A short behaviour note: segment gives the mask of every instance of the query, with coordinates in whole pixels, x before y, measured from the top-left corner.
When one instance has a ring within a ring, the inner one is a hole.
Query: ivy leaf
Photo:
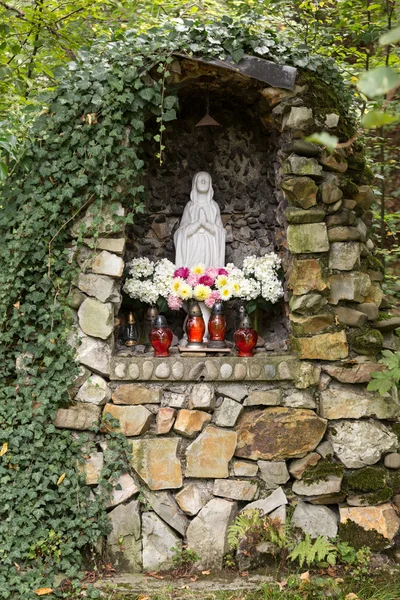
[[[232,58],[235,63],[237,63],[243,58],[244,54],[244,50],[240,48],[234,50],[232,50],[231,55]]]
[[[400,42],[400,26],[382,35],[379,39],[379,43],[380,45],[384,45],[395,44],[395,43]]]
[[[377,110],[372,110],[363,115],[362,122],[362,126],[366,129],[383,126],[384,125],[398,121],[400,118],[392,115],[390,115],[385,112]]]
[[[339,141],[337,137],[330,134],[326,132],[322,132],[320,133],[315,133],[305,138],[306,141],[315,143],[323,145],[331,153],[336,147]]]
[[[357,86],[364,95],[370,98],[386,95],[390,91],[400,85],[400,76],[396,70],[392,68],[382,66],[362,73],[358,82]]]
[[[8,176],[8,168],[5,162],[0,161],[0,181],[4,181]]]
[[[169,109],[173,108],[176,102],[176,98],[173,96],[168,96],[164,98],[164,105],[165,109]]]
[[[147,87],[142,89],[138,92],[140,97],[145,100],[147,101],[151,101],[152,100],[154,96],[154,92],[152,88]]]
[[[176,119],[176,112],[174,109],[170,109],[163,113],[163,121],[171,121]]]

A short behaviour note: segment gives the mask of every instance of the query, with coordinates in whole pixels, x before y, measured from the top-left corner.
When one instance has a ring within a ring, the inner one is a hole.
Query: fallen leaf
[[[47,595],[53,593],[53,589],[49,588],[40,588],[36,590],[35,589],[35,593],[39,596]]]
[[[350,593],[345,596],[345,600],[359,600],[359,597],[354,593]]]
[[[192,582],[196,582],[198,580],[198,576],[194,576],[190,578],[191,583]]]
[[[64,472],[59,478],[56,485],[59,486],[63,481],[65,479],[66,473]]]
[[[138,600],[150,600],[150,597],[146,595],[147,596],[143,595],[140,595],[138,598]]]
[[[210,575],[210,570],[205,570],[201,572],[203,576],[204,575]]]
[[[13,307],[17,309],[18,311],[20,308],[20,301],[17,301],[14,305],[13,303]]]
[[[15,562],[14,561],[14,565],[17,569],[19,572],[21,569],[21,567]]]
[[[280,591],[282,591],[287,585],[287,580],[284,580],[280,582],[275,582],[277,586],[278,586]]]
[[[301,574],[300,575],[301,582],[302,581],[306,583],[310,583],[310,575],[309,571],[308,571]]]
[[[241,578],[242,577],[246,577],[248,576],[248,572],[246,571],[244,571],[240,573]]]
[[[6,441],[2,446],[0,452],[0,457],[4,455],[8,450],[8,444]]]

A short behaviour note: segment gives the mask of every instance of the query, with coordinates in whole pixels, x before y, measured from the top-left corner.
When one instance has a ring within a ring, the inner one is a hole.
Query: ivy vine
[[[59,75],[59,85],[50,97],[43,98],[43,111],[32,132],[35,141],[26,151],[27,172],[17,167],[2,190],[1,229],[0,310],[1,345],[0,352],[0,488],[0,598],[37,598],[36,589],[53,585],[54,574],[60,572],[70,578],[77,577],[83,565],[82,548],[94,545],[108,530],[103,494],[91,494],[77,468],[77,463],[93,444],[85,433],[56,429],[53,423],[56,409],[69,403],[69,393],[78,374],[73,348],[68,345],[68,334],[73,323],[73,314],[68,305],[68,297],[77,268],[68,258],[82,243],[84,232],[75,242],[70,239],[69,226],[89,204],[96,212],[95,226],[101,223],[103,207],[120,201],[127,208],[130,220],[135,212],[143,210],[144,190],[142,182],[145,166],[142,153],[143,142],[152,137],[146,130],[146,121],[151,117],[158,119],[161,131],[155,141],[162,159],[162,134],[165,122],[175,119],[178,100],[175,92],[168,87],[169,67],[175,51],[211,57],[241,59],[245,52],[275,61],[318,71],[323,79],[344,90],[338,71],[325,58],[309,56],[305,48],[282,45],[276,32],[267,31],[254,37],[249,24],[225,19],[209,26],[193,20],[177,20],[143,34],[131,31],[118,41],[98,40],[90,52],[84,52]],[[112,478],[123,471],[124,450],[121,444],[122,458],[107,460],[102,481],[106,492]]]

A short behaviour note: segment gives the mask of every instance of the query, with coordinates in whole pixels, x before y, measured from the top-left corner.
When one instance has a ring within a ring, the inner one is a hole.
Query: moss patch
[[[347,488],[356,491],[368,492],[380,490],[386,486],[387,472],[383,469],[375,467],[364,467],[347,475],[346,480],[346,484]]]
[[[396,471],[394,471],[389,473],[388,479],[388,483],[393,489],[393,494],[396,494],[400,492],[400,470]]]
[[[326,459],[322,459],[314,466],[310,466],[306,468],[303,474],[302,479],[306,484],[310,484],[316,482],[326,480],[328,476],[333,475],[338,477],[342,477],[344,472],[344,467],[340,464]]]
[[[364,546],[370,547],[371,551],[378,552],[388,547],[389,544],[386,538],[375,530],[366,530],[351,520],[349,520],[345,523],[341,523],[339,527],[339,537],[341,541],[345,541],[358,550]]]
[[[380,331],[372,329],[368,327],[364,327],[360,329],[350,332],[347,337],[349,343],[352,349],[359,354],[374,355],[380,352],[383,344],[383,337]]]
[[[391,499],[394,494],[393,488],[387,486],[382,489],[376,492],[377,493],[368,494],[366,498],[366,505],[372,506],[384,503]]]
[[[356,196],[359,192],[359,188],[358,187],[354,182],[349,179],[345,178],[341,184],[341,188],[345,197],[348,198],[352,198]]]
[[[384,273],[384,266],[380,260],[377,257],[370,255],[366,257],[365,257],[363,261],[363,265],[365,264],[367,270],[376,271],[380,271],[378,272]]]

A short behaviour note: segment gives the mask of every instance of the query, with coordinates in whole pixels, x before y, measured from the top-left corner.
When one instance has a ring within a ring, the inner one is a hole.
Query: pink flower
[[[182,306],[183,303],[182,299],[179,298],[173,294],[170,294],[168,297],[168,305],[171,310],[179,310]]]
[[[199,276],[194,274],[190,274],[187,278],[187,284],[193,287],[194,287],[199,284],[199,280],[200,278]]]
[[[208,308],[212,308],[217,300],[221,299],[220,298],[219,292],[216,290],[214,292],[213,290],[209,298],[205,300],[205,304]]]
[[[227,270],[223,268],[219,268],[218,271],[218,275],[223,275],[228,276],[229,274]]]
[[[207,275],[202,275],[199,280],[199,284],[205,285],[210,287],[213,285],[214,281],[211,277]]]
[[[190,269],[185,267],[181,267],[177,269],[176,269],[173,276],[174,276],[174,278],[178,277],[184,279],[185,279],[189,276],[190,272]]]
[[[216,268],[210,267],[206,269],[205,274],[206,275],[210,277],[214,280],[218,275],[218,268]]]

